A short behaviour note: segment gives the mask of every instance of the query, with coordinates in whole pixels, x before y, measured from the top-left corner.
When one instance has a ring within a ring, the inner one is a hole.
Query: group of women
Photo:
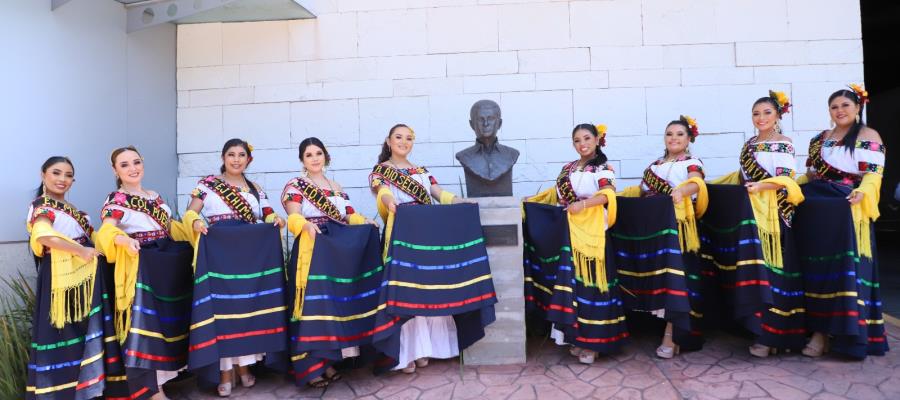
[[[740,149],[738,171],[705,183],[702,161],[690,155],[689,147],[700,135],[696,120],[684,115],[665,126],[663,156],[646,167],[641,184],[616,192],[614,174],[603,151],[605,126],[577,125],[571,135],[579,158],[563,166],[554,188],[525,199],[525,290],[528,309],[551,325],[551,336],[582,362],[591,363],[599,353],[615,352],[629,335],[625,312],[646,311],[666,321],[657,357],[672,358],[682,349],[695,350],[702,346],[702,329],[720,321],[746,328],[757,340],[748,348],[751,355],[763,358],[781,351],[796,351],[813,358],[830,351],[859,359],[871,355],[883,355],[888,349],[884,333],[872,223],[878,216],[878,200],[885,159],[884,147],[879,134],[860,119],[869,94],[855,84],[835,92],[827,100],[833,126],[811,139],[806,171],[798,170],[793,142],[781,130],[780,120],[792,107],[786,95],[774,91],[752,103],[751,116],[756,132]]]
[[[739,183],[748,216],[735,226],[723,226],[738,207],[704,181],[703,163],[688,151],[700,131],[689,116],[670,122],[664,131],[665,155],[648,166],[641,185],[616,193],[615,174],[603,152],[605,128],[586,123],[576,126],[571,135],[578,159],[564,166],[554,188],[526,200],[526,302],[552,324],[552,336],[582,362],[591,363],[598,353],[614,352],[629,335],[624,310],[646,311],[668,321],[657,354],[665,359],[701,344],[704,312],[712,313],[710,298],[725,293],[733,318],[758,335],[749,352],[761,358],[778,349],[802,348],[803,354],[818,357],[830,349],[858,357],[887,351],[881,319],[871,221],[877,218],[877,200],[885,150],[877,133],[859,120],[868,95],[859,89],[836,91],[828,101],[833,127],[811,140],[809,171],[797,175],[792,142],[780,132],[779,119],[790,107],[786,97],[774,92],[752,104],[752,120],[758,133],[743,146],[739,172],[713,183]],[[323,142],[309,137],[298,146],[303,173],[286,183],[280,199],[288,218],[276,215],[261,187],[243,175],[253,159],[252,145],[234,138],[223,145],[220,173],[200,180],[183,217],[177,221],[159,194],[143,186],[144,160],[134,147],[117,148],[109,157],[117,186],[103,204],[101,227],[95,232],[88,215],[65,200],[76,173],[68,157],[50,157],[41,168],[42,181],[27,217],[31,248],[40,264],[27,390],[28,398],[166,398],[161,386],[186,368],[217,384],[218,395],[228,396],[236,384],[251,388],[256,380],[248,367],[262,360],[273,366],[286,362],[298,382],[321,388],[342,377],[331,365],[340,359],[360,356],[362,343],[343,336],[304,336],[303,329],[317,322],[352,323],[375,312],[328,318],[307,315],[303,310],[325,299],[339,305],[377,293],[381,280],[368,292],[345,297],[316,294],[313,281],[357,282],[383,270],[360,264],[351,278],[331,278],[311,259],[317,236],[344,225],[377,226],[376,222],[357,213],[339,184],[325,176],[330,157]],[[409,161],[416,133],[400,123],[390,129],[369,181],[388,236],[400,205],[467,202],[442,189],[428,170]],[[409,373],[428,365],[428,359],[459,356],[464,331],[455,315],[426,314],[386,322],[384,327],[400,320],[399,349],[387,366]],[[416,250],[457,250],[483,243],[483,238],[457,246],[418,246],[397,239],[377,250],[386,272],[391,264],[403,266],[395,271],[438,269],[391,259],[388,244]],[[823,229],[855,247],[835,256],[814,254]],[[836,209],[832,201],[821,204],[842,214],[804,217],[803,200],[845,198]],[[288,263],[283,263],[280,227],[297,237]],[[334,342],[330,357],[297,343],[318,341]],[[464,264],[439,268],[453,275]],[[480,299],[496,297],[490,284]],[[412,288],[429,286],[399,283]]]

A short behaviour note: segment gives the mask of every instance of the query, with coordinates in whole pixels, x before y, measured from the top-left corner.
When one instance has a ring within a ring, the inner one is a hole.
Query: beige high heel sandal
[[[765,358],[771,355],[775,355],[779,351],[775,348],[760,344],[756,343],[749,347],[749,353],[754,356],[760,358]]]
[[[230,397],[231,394],[234,387],[235,379],[235,369],[233,368],[228,372],[231,376],[231,381],[218,384],[217,388],[217,392],[220,397]]]
[[[595,360],[597,353],[594,351],[587,349],[582,349],[578,357],[580,363],[585,364],[593,364]]]
[[[672,346],[666,346],[661,344],[661,345],[657,347],[656,351],[656,355],[660,358],[667,359],[671,359],[676,355],[680,353],[680,346],[676,344]],[[664,333],[663,337],[672,337],[672,333]]]
[[[814,336],[819,335],[822,337],[821,346],[817,347],[812,345],[812,340],[803,348],[801,352],[804,356],[811,357],[820,357],[828,352],[829,346],[829,342],[828,337],[823,334],[818,333],[814,333]]]

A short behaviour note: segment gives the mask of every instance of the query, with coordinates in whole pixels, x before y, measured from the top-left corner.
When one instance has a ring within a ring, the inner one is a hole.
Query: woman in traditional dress
[[[55,156],[47,159],[41,167],[41,183],[28,211],[27,226],[30,236],[30,246],[39,263],[32,331],[32,342],[27,380],[26,399],[68,399],[101,397],[106,383],[104,347],[104,317],[111,314],[102,275],[98,275],[98,250],[92,247],[91,236],[93,232],[89,216],[69,203],[65,197],[75,181],[73,163],[66,157]],[[71,363],[72,360],[84,360],[79,363]],[[57,347],[58,342],[68,344]]]
[[[441,188],[437,181],[425,167],[417,166],[409,160],[415,140],[415,133],[408,125],[398,124],[390,129],[370,178],[371,189],[377,196],[377,207],[386,225],[386,229],[390,229],[392,223],[388,219],[388,215],[393,215],[401,205],[433,204],[433,198],[443,204],[461,203],[461,199]],[[400,350],[398,363],[395,369],[401,369],[406,373],[412,373],[418,368],[427,367],[429,358],[447,359],[459,355],[457,329],[453,316],[439,316],[431,317],[415,316],[402,325],[400,336]]]
[[[645,169],[640,186],[625,189],[623,196],[635,195],[638,188],[642,197],[670,196],[674,207],[666,205],[670,222],[660,218],[642,207],[629,208],[626,198],[621,200],[619,206],[619,218],[630,224],[619,224],[610,234],[615,241],[636,249],[658,249],[654,256],[631,255],[619,261],[617,267],[626,288],[645,304],[657,304],[663,308],[648,311],[667,320],[661,344],[656,350],[657,357],[668,359],[679,353],[682,346],[694,350],[703,345],[698,326],[702,316],[701,298],[703,294],[698,253],[700,244],[697,229],[697,220],[704,212],[708,201],[704,181],[703,164],[700,159],[690,156],[689,145],[700,135],[696,121],[688,116],[681,116],[666,126],[664,137],[665,149],[663,157],[654,161]],[[652,271],[640,271],[638,265],[651,262]],[[682,312],[683,302],[689,306],[687,314]],[[619,230],[635,230],[629,235],[624,235]],[[624,256],[620,248],[616,247],[617,255]],[[680,326],[676,328],[672,321],[677,321]],[[675,243],[680,243],[675,249],[670,247]],[[672,225],[678,226],[675,232]]]
[[[312,306],[306,303],[320,300],[329,301],[336,291],[325,294],[310,294],[306,285],[309,276],[334,276],[337,269],[348,266],[351,271],[350,276],[356,277],[365,275],[365,271],[356,267],[371,268],[373,265],[330,265],[329,270],[316,270],[320,265],[310,265],[313,244],[318,234],[322,234],[329,222],[356,225],[374,222],[355,211],[347,194],[339,183],[326,177],[325,170],[332,160],[325,146],[316,136],[302,140],[299,146],[299,156],[303,169],[302,176],[290,179],[284,187],[281,199],[288,216],[288,226],[297,241],[288,270],[289,289],[292,300],[287,303],[293,306],[290,328],[292,340],[291,355],[295,378],[298,383],[306,382],[309,386],[319,388],[326,386],[342,377],[330,364],[342,358],[359,356],[359,346],[343,346],[331,360],[311,353],[309,346],[300,351],[300,338],[307,339],[304,335],[304,324],[326,323],[340,323],[329,320],[340,320],[340,316],[302,321],[304,315],[309,316]],[[354,292],[354,296],[337,297],[346,302],[362,299],[367,300],[371,297]],[[338,278],[329,280],[353,285],[354,279]],[[306,265],[297,268],[299,259],[307,261]],[[379,276],[374,275],[375,285],[380,285]],[[347,243],[345,250],[349,252],[354,244]],[[351,309],[359,305],[354,304],[343,308]],[[331,343],[326,343],[321,350],[326,350]],[[340,341],[335,336],[327,341]],[[345,332],[345,329],[337,328],[333,331]],[[305,312],[302,305],[307,305]]]
[[[605,241],[607,228],[615,223],[615,175],[602,149],[605,144],[605,125],[579,124],[572,130],[572,144],[580,158],[563,166],[554,187],[526,200],[526,220],[529,225],[536,222],[528,211],[531,202],[564,207],[570,237],[562,245],[542,243],[540,239],[532,238],[536,253],[545,248],[558,255],[548,258],[560,263],[552,280],[552,303],[537,306],[546,309],[563,310],[564,314],[558,318],[547,318],[553,323],[551,335],[559,345],[571,344],[570,354],[587,364],[593,363],[598,352],[608,354],[620,349],[623,339],[629,337],[612,258],[608,256]],[[547,257],[539,257],[535,264],[543,264]],[[570,266],[565,261],[571,258],[574,265]],[[546,275],[543,270],[537,274]]]
[[[836,91],[827,100],[833,128],[822,132],[810,141],[808,170],[802,190],[807,200],[798,212],[796,228],[806,294],[807,328],[814,333],[803,351],[804,356],[819,357],[828,350],[861,359],[869,355],[883,355],[888,349],[882,316],[877,257],[872,224],[879,216],[878,203],[885,160],[885,147],[878,132],[866,125],[861,118],[869,94],[859,85],[850,85],[850,89]]]
[[[281,273],[265,273],[284,263],[278,227],[284,226],[284,221],[274,213],[265,193],[259,185],[247,179],[244,173],[253,159],[251,145],[240,139],[231,139],[224,144],[221,155],[223,163],[218,176],[211,175],[201,179],[191,194],[192,198],[185,216],[195,233],[207,235],[210,228],[232,226],[219,241],[225,245],[214,248],[203,247],[204,256],[198,262],[195,279],[212,274],[209,278],[196,283],[194,288],[195,306],[192,316],[192,325],[208,326],[209,332],[192,331],[190,365],[192,369],[204,367],[218,356],[219,383],[217,389],[219,396],[226,397],[231,395],[235,365],[243,387],[248,388],[255,384],[255,378],[249,370],[250,366],[263,359],[266,353],[258,350],[265,349],[271,351],[286,350],[279,344],[285,341],[285,323],[276,310],[285,308]],[[210,349],[211,353],[202,353],[208,340],[227,333],[232,338],[222,343],[222,348]],[[276,228],[256,230],[241,230],[236,227],[263,222],[274,223]],[[213,313],[224,314],[226,309],[230,313],[254,316],[241,318],[217,319],[208,324]],[[233,353],[242,349],[251,350],[255,353],[221,358],[222,353]],[[209,309],[199,308],[207,301]],[[233,278],[248,275],[252,277]]]
[[[766,357],[780,349],[796,349],[802,347],[805,334],[804,323],[803,290],[800,270],[794,248],[794,235],[791,229],[795,207],[803,198],[794,180],[796,166],[792,141],[782,133],[780,120],[791,109],[788,97],[782,92],[770,91],[768,96],[755,100],[752,109],[752,120],[757,133],[744,144],[740,155],[741,169],[741,179],[755,204],[754,210],[767,209],[766,215],[756,212],[755,218],[763,248],[763,255],[769,274],[768,280],[772,295],[772,306],[759,311],[760,315],[751,318],[759,328],[751,330],[757,335],[756,342],[749,349],[750,354],[757,357]]]
[[[126,382],[132,390],[145,379],[156,383],[137,390],[143,394],[157,392],[153,399],[166,399],[162,385],[176,376],[178,371],[184,368],[187,360],[192,273],[191,262],[193,252],[189,243],[172,239],[189,240],[188,233],[175,221],[170,222],[171,211],[159,194],[142,186],[144,174],[144,160],[133,146],[115,149],[110,157],[118,188],[108,196],[101,212],[103,224],[97,234],[97,244],[114,268],[107,271],[107,280],[114,288],[116,336],[122,345],[121,361],[125,365],[128,378]]]

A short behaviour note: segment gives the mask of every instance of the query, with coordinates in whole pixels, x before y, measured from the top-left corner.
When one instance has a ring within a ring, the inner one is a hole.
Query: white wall
[[[40,166],[47,157],[54,155],[68,155],[75,164],[76,181],[69,198],[78,207],[90,213],[95,222],[99,222],[99,210],[106,195],[115,188],[108,157],[114,147],[133,143],[141,149],[147,159],[147,186],[174,200],[176,165],[174,153],[175,129],[175,27],[169,24],[128,35],[125,29],[125,10],[121,4],[111,0],[76,0],[51,12],[49,0],[1,0],[0,8],[0,46],[6,55],[0,65],[0,75],[4,92],[0,99],[0,133],[5,150],[0,162],[5,189],[0,192],[0,277],[27,258],[27,250],[19,242],[25,239],[24,222],[29,201],[39,183]]]
[[[645,165],[662,154],[664,124],[683,113],[697,117],[702,135],[690,150],[704,160],[711,176],[735,170],[741,143],[752,135],[750,104],[771,89],[787,91],[796,107],[784,120],[785,130],[796,140],[798,155],[805,156],[808,139],[829,124],[825,102],[830,92],[864,77],[858,1],[846,0],[646,0],[558,1],[500,0],[309,0],[300,2],[319,16],[312,20],[178,26],[178,135],[180,208],[198,177],[217,171],[221,144],[230,137],[244,137],[258,149],[250,170],[273,198],[278,196],[285,182],[300,171],[296,145],[311,134],[324,140],[334,158],[331,173],[350,193],[360,211],[374,216],[374,202],[366,187],[366,179],[389,127],[398,121],[412,125],[418,134],[412,161],[428,166],[444,185],[457,192],[463,174],[453,155],[474,141],[467,120],[470,105],[481,98],[500,102],[505,122],[500,141],[521,151],[514,175],[514,191],[518,197],[552,185],[561,164],[577,157],[570,146],[571,127],[580,122],[606,123],[610,131],[606,151],[621,178],[619,186],[636,183]]]

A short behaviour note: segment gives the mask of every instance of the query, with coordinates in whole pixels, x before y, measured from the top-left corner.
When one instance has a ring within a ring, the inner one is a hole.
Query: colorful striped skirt
[[[607,287],[603,292],[597,286],[589,286],[576,277],[572,264],[572,254],[568,222],[565,210],[561,207],[532,203],[524,203],[523,235],[525,239],[524,252],[524,264],[526,311],[551,323],[563,333],[565,342],[605,354],[618,352],[629,334],[625,321],[623,303],[618,283],[615,265],[615,258],[610,246],[606,245],[606,261]]]
[[[756,336],[756,342],[770,347],[796,349],[803,347],[805,340],[802,274],[796,257],[793,230],[780,220],[780,235],[783,265],[779,267],[766,264],[763,255],[762,244],[746,188],[738,185],[708,185],[710,205],[701,223],[701,256],[705,262],[704,273],[718,277],[719,286],[718,290],[726,299],[726,309],[717,311],[724,312],[726,318],[731,318]]]
[[[679,233],[671,196],[654,196],[641,198],[618,197],[617,223],[608,232],[608,245],[614,250],[616,271],[623,291],[624,306],[627,310],[662,312],[665,320],[672,323],[675,329],[691,332],[690,314],[692,307],[688,285],[688,275],[679,242]]]
[[[158,391],[156,371],[176,371],[185,368],[187,361],[190,315],[193,250],[189,243],[162,238],[141,246],[135,294],[131,315],[131,328],[121,348],[121,357],[106,365],[119,371],[109,384],[107,398],[116,400],[149,397]],[[107,287],[114,289],[114,264],[104,267]],[[110,289],[110,302],[114,301],[114,291]]]
[[[102,274],[98,268],[91,299],[91,309],[87,318],[78,322],[68,323],[59,330],[50,323],[51,258],[47,256],[42,259],[39,267],[35,301],[29,362],[27,368],[27,385],[25,394],[27,399],[87,399],[102,396],[105,390],[107,374],[106,361],[111,357],[118,357],[117,353],[107,354],[105,344],[108,337],[114,340],[115,336],[110,332],[112,315]]]
[[[495,320],[494,305],[497,301],[480,221],[478,205],[474,204],[450,205],[411,205],[398,207],[384,270],[380,309],[376,318],[376,327],[396,321],[391,327],[375,334],[374,346],[387,357],[375,365],[380,369],[396,366],[400,352],[401,324],[414,317],[432,317],[453,316],[457,331],[458,350],[462,350],[484,337],[484,327]]]
[[[757,314],[771,306],[773,301],[767,266],[763,258],[762,248],[756,223],[746,188],[738,185],[712,185],[707,185],[709,196],[709,206],[698,227],[701,238],[701,257],[703,261],[702,274],[714,278],[718,285],[718,293],[710,293],[723,300],[715,310],[710,308],[708,312],[719,314],[726,319],[737,321],[745,328],[758,335],[761,331]]]
[[[212,225],[199,241],[196,268],[193,280],[193,299],[191,313],[188,367],[207,382],[219,382],[220,358],[233,357],[265,353],[267,363],[272,365],[285,361],[287,348],[287,329],[283,254],[279,229],[271,224],[249,224],[237,221],[224,221]]]
[[[357,346],[369,346],[375,333],[394,328],[400,322],[398,317],[376,326],[376,314],[379,309],[382,286],[383,267],[381,261],[381,248],[377,229],[371,225],[350,226],[329,222],[320,226],[322,233],[316,236],[304,299],[301,318],[290,320],[290,344],[291,370],[297,385],[301,385],[322,375],[329,366],[342,359],[342,349]],[[294,242],[288,272],[288,315],[291,315],[295,295],[298,242]]]
[[[800,263],[803,271],[807,315],[806,326],[810,332],[821,332],[832,336],[831,351],[860,359],[870,355],[884,355],[889,349],[885,335],[874,232],[872,229],[872,258],[860,257],[857,251],[855,233],[850,209],[846,197],[850,192],[850,188],[832,183],[817,181],[801,186],[806,199],[797,209],[794,224]]]

